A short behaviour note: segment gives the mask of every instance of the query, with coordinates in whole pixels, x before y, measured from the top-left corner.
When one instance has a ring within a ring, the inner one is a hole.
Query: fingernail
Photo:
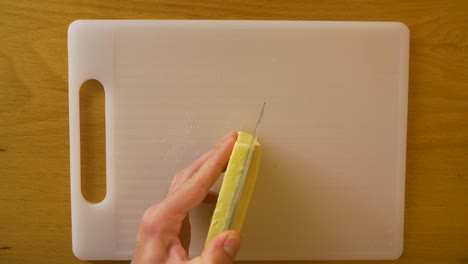
[[[233,136],[233,132],[229,133],[226,135],[225,136],[222,140],[222,141],[226,140],[231,137]]]
[[[224,251],[233,259],[234,259],[238,252],[240,248],[240,246],[239,239],[234,237],[231,235],[229,235],[224,242],[223,247]]]

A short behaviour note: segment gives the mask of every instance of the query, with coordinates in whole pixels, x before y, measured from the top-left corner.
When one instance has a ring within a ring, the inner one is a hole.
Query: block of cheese
[[[206,241],[206,245],[217,235],[225,231],[226,222],[230,220],[230,216],[234,217],[232,220],[230,230],[241,231],[242,226],[254,188],[260,163],[261,153],[261,146],[256,139],[252,147],[254,148],[251,160],[249,164],[245,164],[245,162],[249,154],[249,148],[253,135],[245,132],[238,132],[238,138],[234,146],[223,180],[215,210],[212,219]],[[230,215],[231,207],[236,205],[233,202],[236,191],[241,193],[237,207],[231,216]],[[241,184],[241,178],[244,169],[248,170],[243,188],[238,188],[238,185]],[[248,168],[244,168],[244,165],[248,166]]]

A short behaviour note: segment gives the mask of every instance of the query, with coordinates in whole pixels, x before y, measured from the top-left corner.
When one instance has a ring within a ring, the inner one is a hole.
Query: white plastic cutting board
[[[226,21],[76,21],[69,27],[69,75],[71,174],[73,249],[77,257],[85,259],[130,259],[141,215],[146,208],[163,198],[173,175],[188,165],[229,131],[243,130],[252,132],[262,103],[267,102],[262,127],[259,136],[263,149],[263,157],[256,187],[243,230],[243,244],[238,260],[395,259],[402,253],[405,171],[409,31],[401,23],[348,22]],[[87,79],[98,79],[105,87],[106,103],[107,194],[102,203],[92,205],[83,199],[80,190],[79,87]],[[191,217],[193,226],[192,255],[200,254],[208,228],[213,206],[201,206]]]

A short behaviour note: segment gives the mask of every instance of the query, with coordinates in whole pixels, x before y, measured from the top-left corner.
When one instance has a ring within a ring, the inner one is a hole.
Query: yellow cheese
[[[223,232],[228,219],[231,206],[234,206],[233,201],[238,184],[239,185],[245,161],[249,153],[249,148],[253,135],[245,132],[238,132],[238,137],[233,149],[224,177],[220,191],[217,204],[213,216],[207,238],[206,245],[217,235]],[[254,141],[254,151],[249,166],[244,185],[242,190],[239,190],[241,193],[236,211],[234,213],[234,218],[232,221],[231,230],[241,231],[244,220],[255,184],[261,156],[261,147],[258,141]]]

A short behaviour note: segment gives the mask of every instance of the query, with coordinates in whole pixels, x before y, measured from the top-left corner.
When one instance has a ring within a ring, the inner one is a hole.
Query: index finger
[[[185,215],[202,202],[226,166],[228,162],[234,145],[237,138],[237,134],[232,134],[232,136],[223,141],[220,146],[217,147],[213,153],[194,175],[169,196],[165,200],[166,209],[172,213],[180,215],[180,217],[185,217]]]

